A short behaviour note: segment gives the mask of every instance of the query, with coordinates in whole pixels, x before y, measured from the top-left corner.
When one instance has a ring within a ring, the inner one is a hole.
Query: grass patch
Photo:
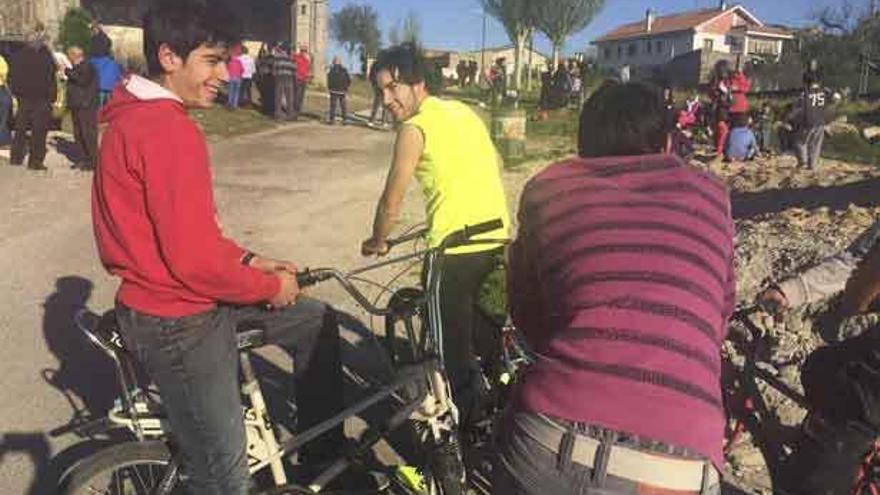
[[[826,137],[822,153],[823,157],[842,161],[876,165],[880,165],[880,144],[872,144],[866,140],[860,135],[854,132],[847,132],[845,133],[840,133]]]
[[[485,281],[479,296],[479,305],[487,314],[500,324],[505,322],[507,314],[507,301],[506,272],[502,267],[492,272]]]
[[[249,134],[269,129],[277,126],[276,122],[260,113],[256,108],[241,108],[232,112],[222,105],[216,105],[208,109],[194,110],[190,112],[191,117],[197,122],[207,136],[212,137],[226,138],[240,135]]]

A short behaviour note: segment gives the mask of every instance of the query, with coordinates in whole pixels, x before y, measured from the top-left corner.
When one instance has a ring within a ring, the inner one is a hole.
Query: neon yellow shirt
[[[446,236],[465,227],[500,218],[504,224],[504,228],[476,237],[476,239],[498,239],[507,237],[510,219],[499,169],[499,158],[484,123],[471,109],[461,102],[430,97],[423,101],[417,114],[404,123],[420,128],[424,138],[424,148],[421,160],[414,173],[423,190],[426,203],[426,213],[429,225],[428,241],[431,248],[439,245]],[[451,249],[449,253],[462,253],[477,252],[497,248],[497,244],[478,244]]]
[[[2,55],[0,55],[0,86],[5,86],[8,74],[8,66],[6,61]]]

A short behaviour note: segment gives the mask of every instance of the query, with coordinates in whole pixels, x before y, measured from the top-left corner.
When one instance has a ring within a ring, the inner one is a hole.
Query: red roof
[[[651,31],[646,31],[645,19],[636,22],[623,25],[597,39],[596,42],[621,40],[634,37],[691,30],[704,23],[718,16],[723,12],[714,8],[705,10],[684,12],[655,18]]]

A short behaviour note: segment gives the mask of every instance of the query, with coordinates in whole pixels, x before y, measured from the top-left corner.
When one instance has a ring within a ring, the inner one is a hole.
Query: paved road
[[[70,171],[60,156],[52,155],[49,173],[37,174],[7,166],[0,167],[0,323],[0,434],[0,494],[50,494],[48,486],[63,466],[78,455],[75,437],[50,438],[48,432],[71,421],[76,409],[98,411],[105,410],[114,396],[115,381],[109,360],[87,344],[70,320],[74,312],[85,305],[97,311],[110,307],[117,283],[104,273],[96,258],[89,217],[90,175]],[[382,185],[391,149],[391,135],[360,128],[335,128],[305,122],[265,133],[212,144],[218,207],[226,232],[253,250],[296,261],[302,266],[333,264],[349,266],[360,263],[358,244],[369,232],[374,202]],[[341,303],[345,300],[333,289],[319,289],[317,294]],[[420,219],[418,201],[409,201],[408,221]],[[362,316],[348,304],[340,304],[357,317]],[[268,359],[286,366],[277,356],[269,352]]]

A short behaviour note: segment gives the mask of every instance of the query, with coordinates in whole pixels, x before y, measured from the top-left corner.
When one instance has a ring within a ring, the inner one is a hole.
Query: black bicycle
[[[272,479],[270,493],[326,493],[326,487],[388,434],[404,425],[413,425],[423,458],[416,468],[400,468],[393,478],[396,487],[405,493],[439,495],[463,494],[466,490],[466,473],[459,438],[460,423],[443,364],[443,328],[440,316],[439,290],[445,250],[474,243],[504,244],[506,240],[477,240],[473,237],[500,229],[500,219],[465,228],[450,235],[437,247],[420,250],[345,273],[333,268],[306,270],[296,275],[302,288],[335,279],[366,312],[385,319],[386,346],[392,357],[394,377],[364,398],[329,419],[283,442],[278,439],[276,426],[269,413],[248,351],[263,342],[262,329],[239,327],[238,334],[249,472],[254,474],[268,469]],[[105,494],[119,495],[138,494],[166,495],[184,493],[180,463],[174,452],[173,433],[163,414],[158,391],[139,382],[133,357],[125,348],[112,310],[100,317],[87,311],[77,315],[77,324],[91,341],[114,359],[121,395],[107,416],[79,426],[73,431],[90,439],[116,430],[129,431],[134,439],[111,446],[76,464],[62,479],[61,492],[66,495]],[[291,483],[283,461],[304,445],[352,417],[385,400],[394,401],[394,411],[382,424],[370,427],[347,452],[305,484]],[[425,275],[423,287],[396,290],[385,307],[379,307],[352,283],[366,271],[421,258]],[[510,326],[501,327],[501,374],[485,377],[495,400],[501,400],[526,358]],[[420,231],[389,242],[389,246],[413,240],[424,234]],[[403,350],[392,340],[402,330],[405,345]]]

